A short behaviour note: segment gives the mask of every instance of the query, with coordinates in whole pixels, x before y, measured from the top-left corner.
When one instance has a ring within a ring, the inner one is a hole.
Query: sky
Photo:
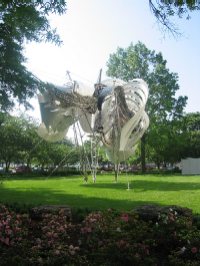
[[[136,44],[139,40],[146,45],[148,49],[162,53],[167,62],[167,66],[171,72],[177,73],[179,77],[179,84],[180,88],[176,96],[183,95],[188,96],[188,103],[185,112],[195,112],[200,111],[199,81],[200,71],[200,33],[199,29],[200,17],[200,12],[192,12],[190,20],[180,19],[176,19],[175,22],[182,33],[181,37],[175,38],[171,35],[164,35],[151,11],[147,0],[67,0],[67,13],[61,16],[51,15],[50,19],[52,27],[56,27],[59,34],[64,44],[60,47],[47,43],[28,43],[25,47],[25,55],[27,58],[26,66],[39,78],[44,81],[52,82],[59,85],[65,84],[67,80],[66,75],[66,71],[70,71],[72,79],[84,82],[92,87],[97,80],[98,75],[101,68],[103,69],[103,78],[106,78],[106,63],[109,59],[109,55],[116,52],[117,47],[127,48],[131,43]],[[32,102],[35,109],[33,113],[34,117],[40,117],[38,104],[36,100]]]

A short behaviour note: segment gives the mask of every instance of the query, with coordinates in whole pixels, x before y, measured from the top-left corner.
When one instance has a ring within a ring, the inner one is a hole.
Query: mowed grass
[[[120,175],[118,183],[114,183],[114,175],[99,175],[95,184],[92,181],[91,176],[87,184],[83,182],[83,178],[80,176],[62,177],[52,177],[48,178],[42,177],[30,177],[20,176],[16,177],[12,176],[5,179],[0,183],[0,203],[15,203],[31,205],[68,205],[72,207],[81,208],[96,209],[100,210],[109,208],[113,208],[121,210],[130,210],[139,205],[150,204],[163,205],[177,205],[190,208],[196,213],[200,214],[200,176],[163,175]],[[127,184],[128,180],[130,184],[130,189],[127,191]]]

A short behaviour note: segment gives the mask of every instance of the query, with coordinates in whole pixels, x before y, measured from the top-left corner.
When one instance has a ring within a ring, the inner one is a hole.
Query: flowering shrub
[[[80,259],[80,262],[84,263],[84,255],[82,259],[79,255],[80,247],[79,249],[78,237],[80,229],[79,224],[74,224],[67,219],[63,210],[59,210],[58,214],[52,214],[50,213],[42,215],[42,220],[38,222],[32,222],[31,226],[30,235],[31,247],[31,251],[32,255],[30,259],[29,264],[36,265],[57,265],[78,265]]]
[[[9,211],[5,206],[1,205],[0,206],[0,244],[3,245],[9,246],[13,246],[22,242],[22,239],[27,236],[27,227],[24,226],[24,222],[26,221],[25,225],[28,221],[28,216],[27,214],[21,215],[22,214],[17,214],[13,211]]]
[[[200,264],[200,226],[199,219],[193,218],[192,216],[179,213],[175,208],[167,208],[164,212],[160,211],[154,219],[143,219],[136,211],[122,212],[110,209],[103,211],[90,212],[85,214],[83,220],[76,217],[67,218],[65,212],[61,209],[56,213],[42,213],[40,220],[30,218],[28,214],[20,214],[12,210],[5,206],[0,205],[0,265],[108,265],[168,265],[185,265],[196,266]]]

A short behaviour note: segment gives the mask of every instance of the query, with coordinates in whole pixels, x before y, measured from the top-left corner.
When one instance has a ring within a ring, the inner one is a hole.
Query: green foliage
[[[151,131],[148,136],[147,146],[148,154],[148,160],[150,161],[154,161],[157,165],[159,168],[162,163],[166,164],[169,163],[173,165],[173,164],[180,161],[182,157],[184,147],[185,143],[185,139],[181,131],[181,120],[174,120],[172,121],[168,121],[159,125],[159,127],[155,126],[151,126]]]
[[[40,1],[27,0],[23,1],[1,1],[0,6],[0,53],[1,57],[0,66],[0,110],[6,110],[14,106],[14,99],[18,100],[21,103],[25,104],[27,107],[30,106],[27,99],[33,96],[37,89],[44,85],[29,72],[24,65],[26,60],[23,54],[24,44],[25,41],[34,41],[38,42],[45,41],[50,41],[60,45],[61,41],[57,34],[55,29],[51,29],[48,19],[48,15],[51,13],[63,14],[66,10],[66,3],[64,0],[60,1]]]
[[[198,112],[194,113],[191,113],[185,114],[182,120],[182,125],[181,129],[182,135],[184,139],[182,157],[186,158],[187,157],[199,158],[200,156],[200,113]]]
[[[24,130],[24,126],[23,121],[14,117],[1,113],[0,135],[1,143],[0,156],[0,160],[3,161],[6,165],[6,171],[8,171],[11,162],[15,162],[19,160],[22,156],[21,157],[21,152],[23,144],[23,139],[22,135]]]
[[[79,159],[79,156],[73,144],[69,141],[65,140],[60,143],[53,143],[47,142],[39,137],[37,133],[37,127],[36,123],[29,118],[22,117],[15,117],[4,113],[0,113],[0,137],[2,142],[0,152],[0,162],[5,163],[6,165],[6,171],[8,172],[11,163],[22,164],[29,166],[31,166],[31,164],[38,165],[43,169],[50,166],[54,169],[57,165],[62,166],[67,163],[70,164],[76,163]]]

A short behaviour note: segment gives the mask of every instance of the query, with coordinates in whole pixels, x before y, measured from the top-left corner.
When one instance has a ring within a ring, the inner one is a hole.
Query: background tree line
[[[4,113],[0,113],[0,138],[1,142],[0,153],[0,161],[2,165],[5,165],[6,172],[8,172],[11,164],[20,165],[25,165],[29,167],[36,166],[42,171],[46,168],[51,168],[52,170],[59,166],[63,166],[64,165],[68,166],[72,164],[77,163],[79,159],[78,151],[71,141],[66,139],[61,142],[57,143],[51,143],[44,140],[39,137],[37,133],[37,126],[35,122],[30,119],[23,117],[17,117]]]
[[[90,155],[90,142],[86,141],[83,147],[77,147],[70,141],[67,138],[60,142],[54,143],[48,142],[40,138],[37,133],[37,124],[29,118],[21,116],[19,117],[12,116],[5,113],[0,113],[0,138],[1,142],[0,153],[0,163],[5,166],[6,171],[9,171],[11,164],[16,165],[25,165],[29,167],[37,166],[42,171],[46,168],[54,172],[58,166],[61,167],[65,165],[66,169],[71,165],[83,163],[86,163],[87,159],[91,162]],[[172,164],[172,165],[178,162],[183,158],[190,157],[200,157],[200,112],[185,114],[178,119],[170,121],[168,124],[153,125],[147,134],[146,147],[146,157],[147,163],[155,163],[158,168],[162,165]],[[133,165],[140,164],[141,156],[140,145],[135,153],[125,164]],[[101,165],[109,162],[102,147],[100,148],[99,155],[99,164]]]

